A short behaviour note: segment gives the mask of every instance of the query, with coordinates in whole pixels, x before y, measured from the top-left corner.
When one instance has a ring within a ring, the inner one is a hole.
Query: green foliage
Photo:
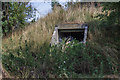
[[[100,20],[101,20],[103,25],[113,25],[120,24],[120,12],[119,14],[120,10],[120,2],[109,2],[107,3],[102,3],[103,9],[101,10],[105,13],[103,14],[99,14],[98,16]]]
[[[13,28],[22,28],[27,24],[26,20],[29,18],[34,17],[33,15],[33,11],[36,9],[32,8],[31,4],[28,3],[30,2],[2,2],[2,8],[3,6],[2,11],[3,11],[2,24],[3,33],[6,34],[4,33],[11,32],[13,30],[15,29]]]
[[[64,52],[61,51],[64,49],[60,48],[63,47],[64,43],[62,46],[59,46],[59,48],[53,47],[51,54],[52,59],[54,63],[54,70],[51,70],[55,73],[57,72],[58,76],[63,75],[62,77],[66,76],[64,74],[64,73],[69,77],[73,77],[72,75],[73,73],[82,74],[88,74],[92,76],[97,75],[101,75],[101,76],[108,73],[111,74],[109,73],[114,73],[113,69],[112,71],[113,64],[112,66],[111,60],[106,59],[108,58],[108,57],[104,55],[103,54],[101,50],[102,49],[97,48],[93,48],[93,46],[96,46],[91,44],[92,43],[87,43],[86,45],[81,43],[76,43],[74,44],[65,45],[67,46]]]
[[[65,44],[64,40],[63,42],[57,45],[54,45],[50,47],[48,43],[45,43],[41,46],[39,47],[38,45],[38,49],[34,50],[37,52],[34,52],[30,51],[32,46],[31,45],[32,43],[28,42],[30,41],[25,40],[25,44],[24,49],[22,46],[18,46],[20,47],[14,51],[8,50],[2,57],[3,65],[6,70],[11,73],[12,73],[11,75],[19,77],[29,78],[32,77],[32,78],[37,77],[41,78],[46,77],[44,78],[51,77],[68,78],[83,77],[79,75],[88,75],[93,76],[97,75],[102,77],[105,74],[111,74],[116,72],[112,69],[114,67],[110,58],[106,56],[102,53],[103,51],[98,47],[93,47],[97,45],[96,44],[90,43],[82,44],[84,43],[78,43],[78,41],[74,40],[71,43],[67,44]],[[54,76],[51,76],[52,75]]]
[[[15,76],[21,78],[34,78],[43,77],[46,75],[42,75],[40,74],[44,73],[44,64],[46,68],[46,65],[47,67],[46,62],[49,62],[46,60],[50,60],[46,58],[50,58],[48,56],[49,50],[46,43],[42,44],[44,45],[39,47],[38,45],[38,51],[36,48],[36,52],[31,51],[32,45],[34,45],[34,43],[30,43],[30,40],[25,40],[25,42],[23,43],[25,43],[24,47],[21,45],[22,35],[19,41],[19,47],[14,50],[9,49],[8,50],[7,45],[3,45],[6,46],[7,52],[4,52],[3,50],[4,55],[3,53],[2,59],[3,67],[9,72],[11,76]],[[12,39],[8,40],[11,42],[11,48],[14,44],[14,41]],[[38,73],[39,72],[41,73]]]
[[[28,38],[24,42],[24,38],[22,42],[22,36],[19,40],[19,46],[15,47],[16,42],[12,40],[12,38],[8,41],[10,42],[9,46],[10,46],[8,49],[8,44],[4,45],[2,60],[3,67],[10,73],[10,75],[21,78],[69,78],[83,78],[87,76],[87,78],[93,77],[97,76],[97,78],[105,75],[116,74],[120,73],[120,65],[119,60],[120,62],[120,56],[119,52],[120,48],[119,49],[120,43],[120,38],[119,40],[120,34],[120,27],[108,27],[100,27],[100,24],[105,22],[104,21],[105,19],[106,23],[108,21],[108,17],[101,18],[101,20],[95,21],[91,19],[91,21],[89,14],[85,17],[92,22],[89,22],[89,30],[88,32],[89,34],[87,43],[83,44],[84,43],[78,43],[78,41],[74,40],[71,43],[67,44],[63,41],[63,42],[57,45],[51,46],[48,45],[50,44],[46,41],[40,45],[36,44],[36,42]],[[70,21],[74,21],[75,18],[70,16]],[[46,25],[50,20],[47,22],[46,20]],[[105,24],[104,24],[102,25],[105,26]]]

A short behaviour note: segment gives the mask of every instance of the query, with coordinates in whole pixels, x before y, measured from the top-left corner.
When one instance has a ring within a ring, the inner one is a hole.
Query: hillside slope
[[[62,69],[60,73],[58,73],[50,72],[55,70],[59,72],[59,69],[55,69],[56,65],[54,65],[55,61],[58,61],[56,64],[60,64],[59,61],[57,60],[61,60],[60,55],[55,52],[56,48],[55,46],[53,51],[56,55],[55,57],[48,57],[49,50],[49,46],[55,24],[66,22],[76,22],[74,23],[84,22],[88,23],[89,27],[87,42],[85,48],[85,51],[81,51],[80,53],[88,53],[83,56],[83,64],[86,66],[90,66],[88,70],[89,70],[89,74],[94,75],[100,74],[99,70],[103,76],[104,75],[111,74],[118,74],[120,70],[119,67],[119,61],[120,52],[119,54],[120,48],[119,49],[120,43],[120,34],[119,29],[120,31],[120,26],[101,26],[100,27],[101,23],[95,16],[101,12],[102,14],[101,9],[93,7],[87,8],[88,7],[78,8],[71,8],[66,11],[62,10],[64,9],[58,8],[56,7],[54,11],[50,13],[45,17],[30,25],[23,30],[21,34],[14,33],[12,36],[8,38],[3,40],[2,44],[3,56],[3,66],[11,75],[11,76],[28,78],[29,77],[48,77],[46,76],[53,77],[59,76],[65,77],[78,77],[79,75],[77,74],[82,73],[85,71],[81,72],[81,67],[80,69],[78,68],[82,65],[76,67],[74,66],[76,70],[75,71],[75,75],[74,73],[73,75],[74,69],[72,73],[69,70],[62,74]],[[110,66],[108,73],[101,72],[101,71],[107,71],[108,66]],[[92,63],[94,64],[86,63],[90,60],[88,59],[93,60]],[[110,65],[106,66],[107,62],[104,61],[106,61],[110,62]],[[88,54],[94,54],[89,57],[88,56],[87,58]],[[50,62],[49,63],[49,59],[49,58],[54,61]],[[104,65],[102,65],[101,60],[103,60]],[[81,47],[77,47],[79,48],[83,50],[84,48],[84,47],[80,48]],[[79,51],[80,50],[75,49],[79,54]],[[71,50],[71,52],[67,51],[73,55]],[[57,53],[63,53],[61,51]],[[69,58],[68,54],[67,56],[66,54],[67,58]],[[72,74],[72,76],[69,76],[69,74]],[[68,64],[64,67],[69,66]],[[85,68],[83,67],[82,67],[83,70]],[[75,54],[76,52],[73,51]],[[101,55],[100,56],[100,57],[97,56]],[[87,60],[87,62],[84,61]],[[36,65],[37,67],[34,66]],[[103,66],[105,67],[100,67]]]

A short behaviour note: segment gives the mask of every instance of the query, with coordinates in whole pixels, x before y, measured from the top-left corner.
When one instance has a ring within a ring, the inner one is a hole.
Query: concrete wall
[[[55,29],[53,33],[51,41],[51,45],[57,44],[59,42],[58,37],[58,27],[55,27]]]
[[[55,29],[53,33],[51,41],[51,45],[54,45],[55,43],[55,45],[59,43],[59,39],[57,38],[59,38],[59,34],[58,31],[59,27],[55,27]],[[84,26],[80,28],[79,26],[79,28],[77,27],[79,29],[84,29],[84,37],[83,41],[80,42],[85,43],[86,43],[87,35],[88,26]],[[63,28],[62,27],[62,29],[63,29]],[[69,29],[69,28],[68,27],[68,29]]]

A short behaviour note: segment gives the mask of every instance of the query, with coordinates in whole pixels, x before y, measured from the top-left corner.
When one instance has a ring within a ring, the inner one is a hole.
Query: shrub
[[[73,42],[67,45],[65,46],[67,46],[63,52],[62,46],[63,48],[64,42],[61,46],[61,44],[53,46],[52,47],[50,54],[51,56],[50,55],[51,59],[50,57],[51,60],[50,60],[52,64],[52,71],[55,75],[57,73],[58,76],[65,77],[72,77],[74,76],[70,76],[75,73],[76,74],[78,75],[79,74],[91,75],[92,76],[96,75],[101,76],[105,74],[110,74],[114,73],[114,70],[111,68],[113,67],[112,60],[108,59],[108,57],[107,56],[103,54],[103,52],[100,48],[100,47],[95,48],[96,44],[94,42],[94,46],[93,43],[85,43],[87,44],[79,43],[75,43],[73,44],[74,40]]]
[[[82,43],[78,43],[78,41],[74,40],[70,42],[72,43],[67,44],[66,45],[64,41],[57,45],[49,46],[49,44],[47,42],[45,43],[41,46],[37,48],[36,52],[32,52],[31,49],[31,45],[29,44],[33,44],[28,42],[30,41],[25,41],[25,46],[24,48],[20,47],[14,51],[10,51],[2,56],[3,60],[3,65],[6,70],[10,72],[8,73],[12,73],[11,75],[18,77],[30,78],[30,77],[34,78],[35,77],[51,77],[50,75],[55,75],[53,76],[52,77],[63,77],[67,78],[72,77],[70,78],[77,77],[82,77],[78,75],[87,75],[94,76],[96,75],[101,76],[105,74],[112,74],[116,72],[117,70],[114,65],[113,62],[112,58],[103,54],[103,51],[100,46],[96,43],[90,42],[85,43],[87,44]]]

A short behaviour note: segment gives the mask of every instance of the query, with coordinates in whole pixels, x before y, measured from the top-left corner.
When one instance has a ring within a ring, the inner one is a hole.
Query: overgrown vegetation
[[[81,78],[86,77],[84,78],[93,77],[98,77],[100,78],[105,76],[106,75],[120,75],[120,56],[120,52],[119,54],[120,48],[119,49],[120,43],[120,27],[119,25],[115,25],[111,26],[101,25],[103,22],[97,16],[96,18],[97,15],[102,13],[101,8],[83,6],[82,8],[78,7],[70,8],[66,11],[59,7],[59,8],[55,7],[53,12],[48,14],[45,18],[41,18],[39,21],[32,24],[21,32],[20,33],[22,34],[18,34],[14,33],[14,35],[8,38],[3,40],[2,48],[3,54],[2,58],[3,66],[10,74],[11,76],[19,78],[49,78]],[[50,42],[53,30],[54,30],[54,25],[63,22],[87,22],[89,26],[88,36],[87,41],[85,44],[79,43],[75,40],[69,44],[65,44],[64,41],[58,45],[50,46]]]
[[[30,43],[26,41],[25,44],[26,45],[24,49],[20,48],[13,50],[15,51],[10,51],[9,54],[7,54],[3,55],[3,62],[5,69],[11,73],[13,73],[10,75],[14,75],[14,76],[27,78],[30,77],[34,78],[35,77],[40,78],[38,77],[46,78],[50,77],[54,78],[56,77],[63,78],[69,78],[84,77],[80,75],[88,75],[94,77],[101,77],[105,74],[117,74],[118,72],[118,66],[116,62],[117,61],[113,59],[111,55],[106,55],[102,52],[105,51],[105,50],[101,50],[101,47],[98,45],[97,49],[96,47],[93,47],[97,45],[97,44],[98,43],[94,44],[90,42],[86,43],[86,45],[85,45],[81,43],[78,44],[76,41],[72,41],[75,43],[73,45],[72,42],[66,46],[64,42],[58,45],[57,45],[50,47],[49,47],[47,43],[44,43],[44,45],[39,47],[39,49],[37,53],[30,51],[30,46],[32,46],[27,43]],[[106,50],[107,51],[106,54],[109,54],[109,51]]]
[[[2,23],[2,28],[3,34],[5,37],[8,33],[9,34],[15,30],[17,28],[24,28],[24,26],[28,24],[27,19],[32,18],[34,18],[35,14],[33,13],[37,10],[34,8],[33,8],[29,2],[3,2],[1,3],[2,7],[2,16],[3,14],[1,21],[2,21],[1,25]]]

